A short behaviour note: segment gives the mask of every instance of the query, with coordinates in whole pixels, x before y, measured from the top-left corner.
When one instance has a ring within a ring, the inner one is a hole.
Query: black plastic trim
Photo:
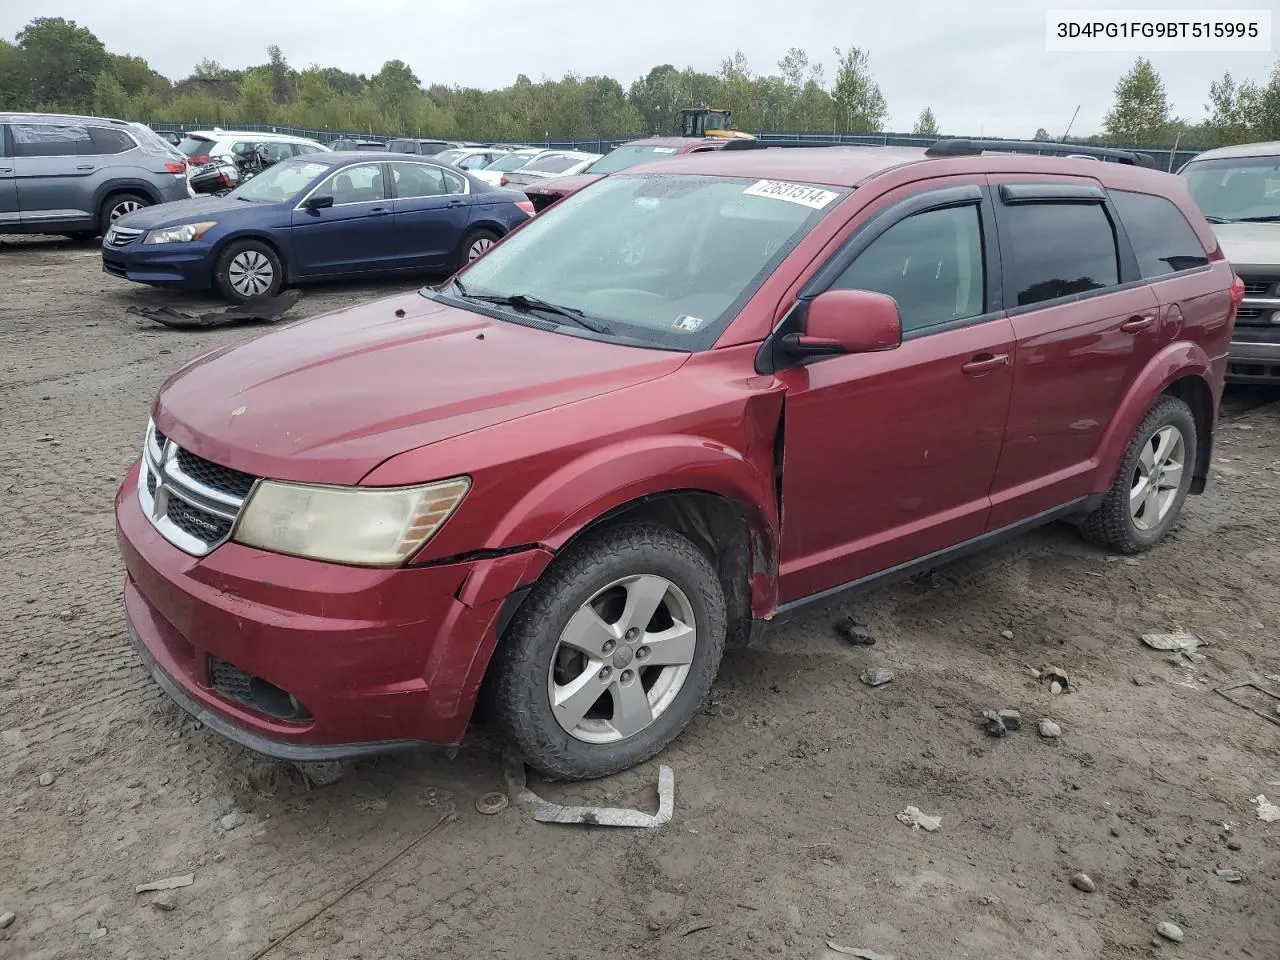
[[[1108,195],[1099,187],[1080,184],[1048,183],[1019,183],[1003,183],[998,187],[1002,203],[1009,204],[1045,202],[1104,203]]]

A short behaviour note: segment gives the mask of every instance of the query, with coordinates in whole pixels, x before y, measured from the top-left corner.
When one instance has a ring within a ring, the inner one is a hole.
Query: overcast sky
[[[828,81],[834,75],[832,44],[869,49],[872,70],[887,99],[892,130],[909,130],[922,107],[932,106],[944,134],[1030,137],[1039,125],[1061,135],[1078,104],[1082,108],[1072,133],[1096,133],[1111,102],[1114,85],[1136,56],[1122,53],[1065,54],[1045,51],[1045,10],[1065,8],[1271,8],[1258,0],[1165,0],[1157,5],[1139,0],[973,0],[908,0],[856,4],[846,0],[650,0],[639,3],[544,0],[520,5],[488,0],[283,0],[272,3],[197,3],[154,0],[42,0],[37,15],[66,17],[90,28],[112,52],[140,55],[171,79],[183,78],[204,57],[235,68],[264,62],[268,45],[277,43],[297,69],[315,63],[369,75],[389,59],[404,59],[423,81],[491,88],[509,85],[520,72],[531,77],[606,74],[626,85],[656,64],[715,71],[721,59],[741,47],[753,72],[771,73],[788,47],[799,46],[826,64]],[[1204,118],[1209,82],[1229,70],[1238,78],[1266,79],[1274,53],[1181,53],[1153,55],[1176,114],[1196,122]],[[11,37],[37,13],[35,4],[21,0],[0,0],[0,35]]]

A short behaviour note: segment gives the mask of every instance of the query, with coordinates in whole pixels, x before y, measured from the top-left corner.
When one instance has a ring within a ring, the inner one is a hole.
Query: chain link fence
[[[789,140],[836,144],[926,147],[937,141],[936,137],[896,133],[855,134],[825,131],[797,131],[793,132],[773,132],[757,134],[760,139],[767,141]],[[303,137],[327,144],[339,139],[375,140],[384,143],[397,137],[392,135],[347,131],[321,130],[280,125],[236,124],[226,128],[249,132],[269,132]],[[637,134],[593,139],[526,141],[500,140],[492,142],[520,142],[532,147],[605,153],[617,146],[641,136]],[[1160,169],[1176,172],[1184,164],[1201,152],[1201,148],[1179,145],[1179,149],[1141,145],[1110,145],[1125,149],[1140,151],[1153,157]],[[179,123],[157,121],[149,124],[154,130],[181,134],[188,130],[211,129],[212,125],[197,122]],[[1006,138],[983,137],[984,140],[997,140]]]

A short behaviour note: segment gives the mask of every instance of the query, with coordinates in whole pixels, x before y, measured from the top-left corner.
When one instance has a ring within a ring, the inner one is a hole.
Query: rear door
[[[46,227],[52,231],[92,228],[96,219],[94,189],[96,181],[95,175],[103,165],[103,157],[97,156],[87,127],[73,122],[10,123],[18,203],[24,230]]]
[[[1015,347],[1012,326],[1003,313],[990,197],[983,176],[935,180],[927,190],[917,183],[890,193],[887,206],[853,230],[844,245],[804,288],[805,295],[832,288],[871,290],[893,296],[899,307],[904,340],[897,348],[877,353],[831,357],[776,374],[786,387],[780,600],[785,603],[832,589],[982,536],[988,522],[990,488],[997,466],[1009,407]]]
[[[1003,451],[992,491],[992,529],[1034,517],[1089,495],[1100,442],[1126,391],[1163,343],[1160,333],[1160,304],[1151,287],[1143,280],[1116,211],[1098,182],[1084,177],[992,176],[1005,284],[1004,295],[1017,339],[1013,394]]]
[[[313,188],[307,196],[333,196],[333,207],[310,211],[300,203],[291,216],[295,262],[293,266],[298,276],[312,278],[381,270],[395,265],[401,255],[396,238],[384,164],[378,160],[341,167]]]
[[[471,216],[472,204],[468,181],[462,176],[439,165],[408,161],[394,161],[388,164],[392,172],[394,222],[398,267],[428,268],[445,265],[459,246]]]
[[[20,217],[12,152],[7,125],[0,124],[0,230],[13,230],[19,225]]]

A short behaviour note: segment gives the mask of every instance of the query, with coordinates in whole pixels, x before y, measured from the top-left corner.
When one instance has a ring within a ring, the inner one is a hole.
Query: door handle
[[[369,215],[370,217],[385,216],[391,212],[389,209],[380,207],[370,208]]]
[[[447,207],[459,207],[464,206],[466,202],[462,200],[452,200],[447,203]]]
[[[7,174],[12,173],[12,168],[8,167],[0,167],[0,174]]]
[[[96,169],[94,165],[90,164],[86,164],[82,165],[77,165],[76,170],[83,172],[90,172]]]
[[[1120,325],[1120,330],[1127,333],[1136,333],[1147,329],[1152,326],[1155,321],[1155,316],[1152,314],[1135,315]]]
[[[976,376],[991,372],[1003,366],[1007,366],[1010,360],[1009,356],[1005,354],[979,354],[961,367],[962,372],[967,375]]]

